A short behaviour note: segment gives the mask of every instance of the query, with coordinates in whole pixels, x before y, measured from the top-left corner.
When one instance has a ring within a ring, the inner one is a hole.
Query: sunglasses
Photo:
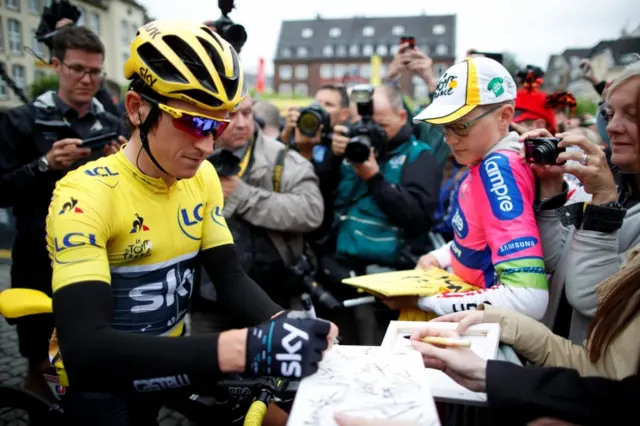
[[[230,124],[229,119],[215,118],[192,112],[189,112],[175,108],[159,102],[147,96],[140,94],[141,97],[149,102],[158,106],[161,111],[165,112],[171,116],[175,128],[196,138],[201,138],[213,135],[214,140],[218,139]]]
[[[500,108],[500,104],[488,110],[477,117],[465,123],[455,123],[451,124],[439,125],[433,126],[437,129],[442,133],[446,135],[449,130],[460,137],[465,137],[469,135],[471,127],[478,122],[483,118],[488,115]]]

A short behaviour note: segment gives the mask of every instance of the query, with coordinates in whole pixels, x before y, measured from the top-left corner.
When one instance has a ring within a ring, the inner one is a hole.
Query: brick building
[[[368,82],[370,77],[370,57],[374,53],[381,57],[383,62],[383,72],[395,53],[401,36],[406,35],[415,37],[417,47],[433,58],[435,71],[438,77],[454,62],[456,45],[456,15],[436,16],[420,15],[409,17],[326,19],[319,17],[313,20],[286,21],[282,23],[277,49],[274,60],[274,91],[283,94],[294,93],[301,96],[312,96],[323,83],[339,83],[354,84],[360,82]],[[425,84],[418,78],[406,76],[401,82],[404,92],[418,100],[426,99],[428,92]]]

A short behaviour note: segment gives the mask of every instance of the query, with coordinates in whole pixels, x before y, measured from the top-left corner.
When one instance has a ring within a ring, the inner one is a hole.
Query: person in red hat
[[[546,97],[546,107],[554,111],[559,132],[563,132],[579,126],[579,120],[574,117],[577,105],[576,99],[574,95],[568,92],[563,91],[559,91],[551,94]]]
[[[545,128],[552,134],[556,134],[556,118],[554,109],[547,106],[547,95],[539,87],[543,81],[541,77],[536,76],[533,71],[529,71],[523,79],[521,88],[518,91],[515,102],[515,106],[516,110],[512,126],[517,132],[522,133],[536,129]]]

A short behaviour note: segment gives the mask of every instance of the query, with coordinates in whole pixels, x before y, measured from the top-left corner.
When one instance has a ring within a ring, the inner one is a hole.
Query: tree
[[[32,100],[47,92],[52,90],[57,91],[59,83],[58,81],[58,77],[55,73],[50,75],[47,75],[37,80],[32,83],[29,89],[29,94]]]

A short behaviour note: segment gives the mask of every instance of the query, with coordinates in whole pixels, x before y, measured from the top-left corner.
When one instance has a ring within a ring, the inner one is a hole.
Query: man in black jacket
[[[104,46],[96,35],[84,27],[67,27],[60,30],[54,39],[52,64],[59,77],[59,89],[42,95],[31,103],[9,110],[0,125],[0,208],[13,207],[17,232],[13,247],[11,278],[13,287],[28,287],[51,294],[51,268],[45,241],[45,220],[55,184],[67,171],[91,160],[117,151],[120,142],[114,141],[97,150],[81,147],[82,139],[113,132],[123,136],[126,132],[123,125],[117,117],[107,112],[104,107],[95,97],[103,77]],[[48,342],[53,328],[53,321],[50,315],[26,317],[17,322],[20,351],[29,361],[29,369],[24,387],[48,397],[48,388],[42,377],[42,369],[47,367]]]
[[[359,296],[355,290],[340,283],[343,279],[353,276],[396,269],[413,268],[416,261],[411,254],[426,250],[427,236],[432,224],[432,216],[437,205],[442,175],[442,170],[427,144],[414,138],[412,127],[407,123],[407,111],[403,108],[402,95],[396,87],[384,85],[375,89],[373,96],[373,120],[385,135],[385,141],[362,162],[355,163],[344,156],[349,144],[348,129],[343,126],[334,126],[331,151],[316,169],[325,199],[325,212],[333,212],[334,218],[330,237],[333,254],[324,256],[320,263],[320,283],[326,286],[337,297],[342,300]],[[354,308],[357,326],[357,337],[348,336],[349,324],[354,324],[353,318],[334,319],[341,327],[344,342],[368,345],[379,344],[381,336],[377,332],[386,329],[388,321],[398,315],[381,306],[378,312],[379,331],[369,305]]]

